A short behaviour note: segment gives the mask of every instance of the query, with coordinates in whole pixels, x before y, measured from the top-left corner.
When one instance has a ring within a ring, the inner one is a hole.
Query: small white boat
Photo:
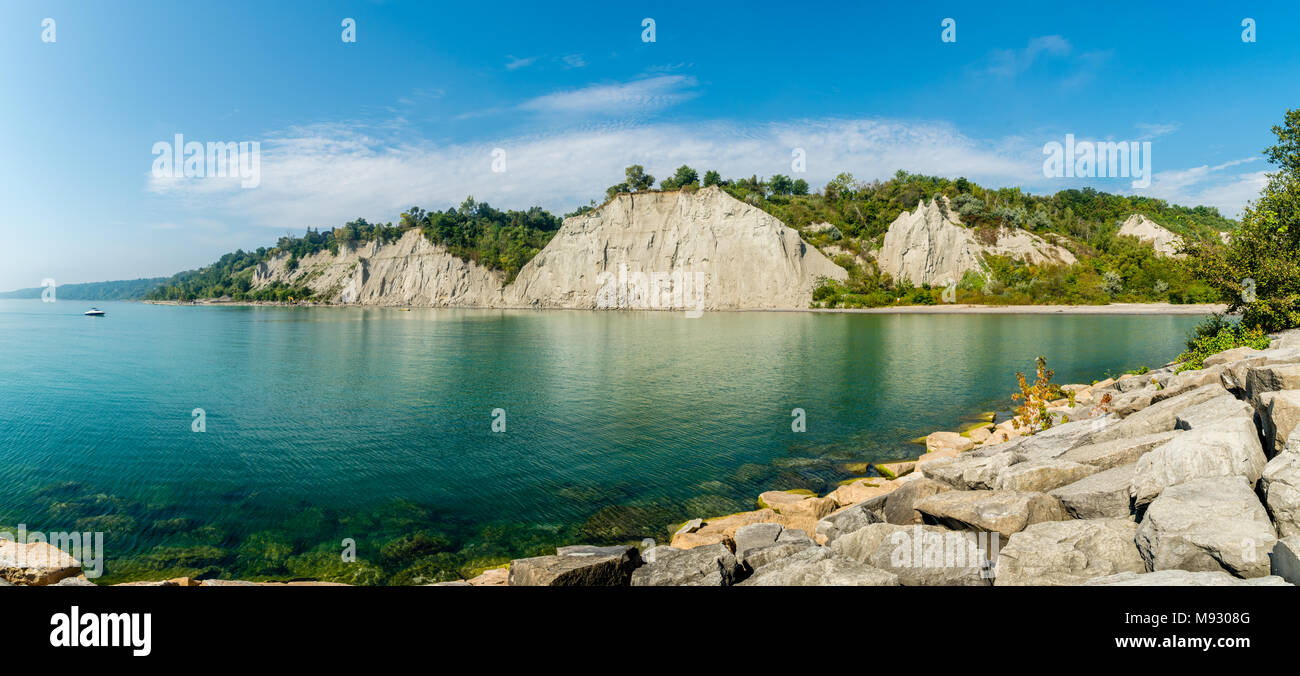
[[[104,316],[105,312],[97,308],[92,308],[84,313],[85,316]]]

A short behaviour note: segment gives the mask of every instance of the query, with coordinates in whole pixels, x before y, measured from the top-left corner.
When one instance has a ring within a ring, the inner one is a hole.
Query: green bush
[[[1231,349],[1244,346],[1262,350],[1268,348],[1271,341],[1260,327],[1248,327],[1242,323],[1229,321],[1222,315],[1215,315],[1196,328],[1195,332],[1188,340],[1186,350],[1176,358],[1177,366],[1175,372],[1200,369],[1204,367],[1204,360],[1210,356]]]

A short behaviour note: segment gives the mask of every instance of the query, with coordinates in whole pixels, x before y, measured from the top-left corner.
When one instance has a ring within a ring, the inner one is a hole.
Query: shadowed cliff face
[[[944,197],[945,208],[941,209],[937,201],[921,202],[914,212],[904,212],[891,224],[876,258],[880,269],[897,280],[909,279],[915,285],[931,284],[936,286],[959,282],[967,271],[983,269],[982,257],[985,253],[1011,257],[1035,264],[1054,262],[1072,264],[1077,260],[1070,252],[1022,229],[999,228],[996,244],[985,246],[977,241],[972,230],[964,226]]]
[[[412,230],[393,244],[370,243],[332,255],[325,251],[302,259],[295,271],[288,270],[283,256],[258,269],[253,281],[255,288],[278,282],[306,285],[332,303],[449,307],[535,307],[591,309],[721,310],[726,309],[799,309],[809,307],[812,291],[822,278],[845,279],[848,273],[799,238],[798,233],[762,210],[732,198],[716,187],[693,192],[670,192],[621,195],[598,210],[566,220],[559,232],[507,287],[500,273],[457,258]]]

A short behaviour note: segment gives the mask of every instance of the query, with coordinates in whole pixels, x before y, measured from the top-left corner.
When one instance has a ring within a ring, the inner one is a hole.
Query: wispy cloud
[[[1138,192],[1160,198],[1176,204],[1213,206],[1229,217],[1237,217],[1247,202],[1256,198],[1267,183],[1268,170],[1261,170],[1233,173],[1226,170],[1256,162],[1259,157],[1251,157],[1226,162],[1216,165],[1204,165],[1185,169],[1156,172],[1150,188]]]
[[[241,191],[236,184],[196,181],[170,183],[149,179],[152,190],[186,201],[199,214],[223,213],[239,222],[283,229],[334,225],[358,217],[387,222],[412,204],[441,209],[471,195],[503,207],[519,208],[538,204],[561,212],[602,196],[605,187],[619,181],[627,164],[640,163],[656,176],[667,176],[680,164],[719,171],[725,176],[793,174],[791,150],[802,147],[807,156],[807,174],[796,174],[818,187],[842,171],[851,171],[860,179],[887,178],[898,170],[962,176],[998,184],[1021,183],[1040,168],[1004,149],[966,137],[948,124],[870,119],[829,119],[746,125],[715,122],[688,124],[608,125],[480,143],[447,145],[376,138],[336,125],[294,129],[263,143],[260,187]],[[506,151],[506,172],[492,172],[492,150],[498,146]]]
[[[505,66],[506,70],[514,70],[530,66],[537,61],[537,57],[518,58],[511,55],[507,55],[508,60]]]
[[[596,114],[625,114],[649,112],[671,106],[697,96],[697,83],[694,77],[681,75],[661,75],[649,78],[614,84],[602,84],[544,95],[525,102],[519,108],[530,111],[544,113],[579,115]]]
[[[1091,81],[1113,55],[1112,50],[1094,50],[1079,52],[1068,39],[1060,35],[1049,35],[1031,38],[1024,48],[992,50],[977,70],[987,77],[1003,80],[1013,80],[1033,70],[1050,67],[1055,69],[1058,86],[1062,89],[1074,89]]]
[[[1073,50],[1071,42],[1058,34],[1032,38],[1024,48],[1014,49],[998,49],[991,52],[988,58],[987,73],[1002,78],[1012,78],[1027,71],[1044,57],[1061,57],[1069,55]]]
[[[1182,126],[1177,122],[1170,123],[1138,123],[1133,125],[1143,133],[1136,140],[1150,140],[1176,132]]]

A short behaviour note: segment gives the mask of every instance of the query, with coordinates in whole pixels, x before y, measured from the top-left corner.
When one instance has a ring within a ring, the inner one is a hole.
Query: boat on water
[[[83,315],[90,316],[104,316],[105,312],[99,308],[92,308],[86,311]]]

